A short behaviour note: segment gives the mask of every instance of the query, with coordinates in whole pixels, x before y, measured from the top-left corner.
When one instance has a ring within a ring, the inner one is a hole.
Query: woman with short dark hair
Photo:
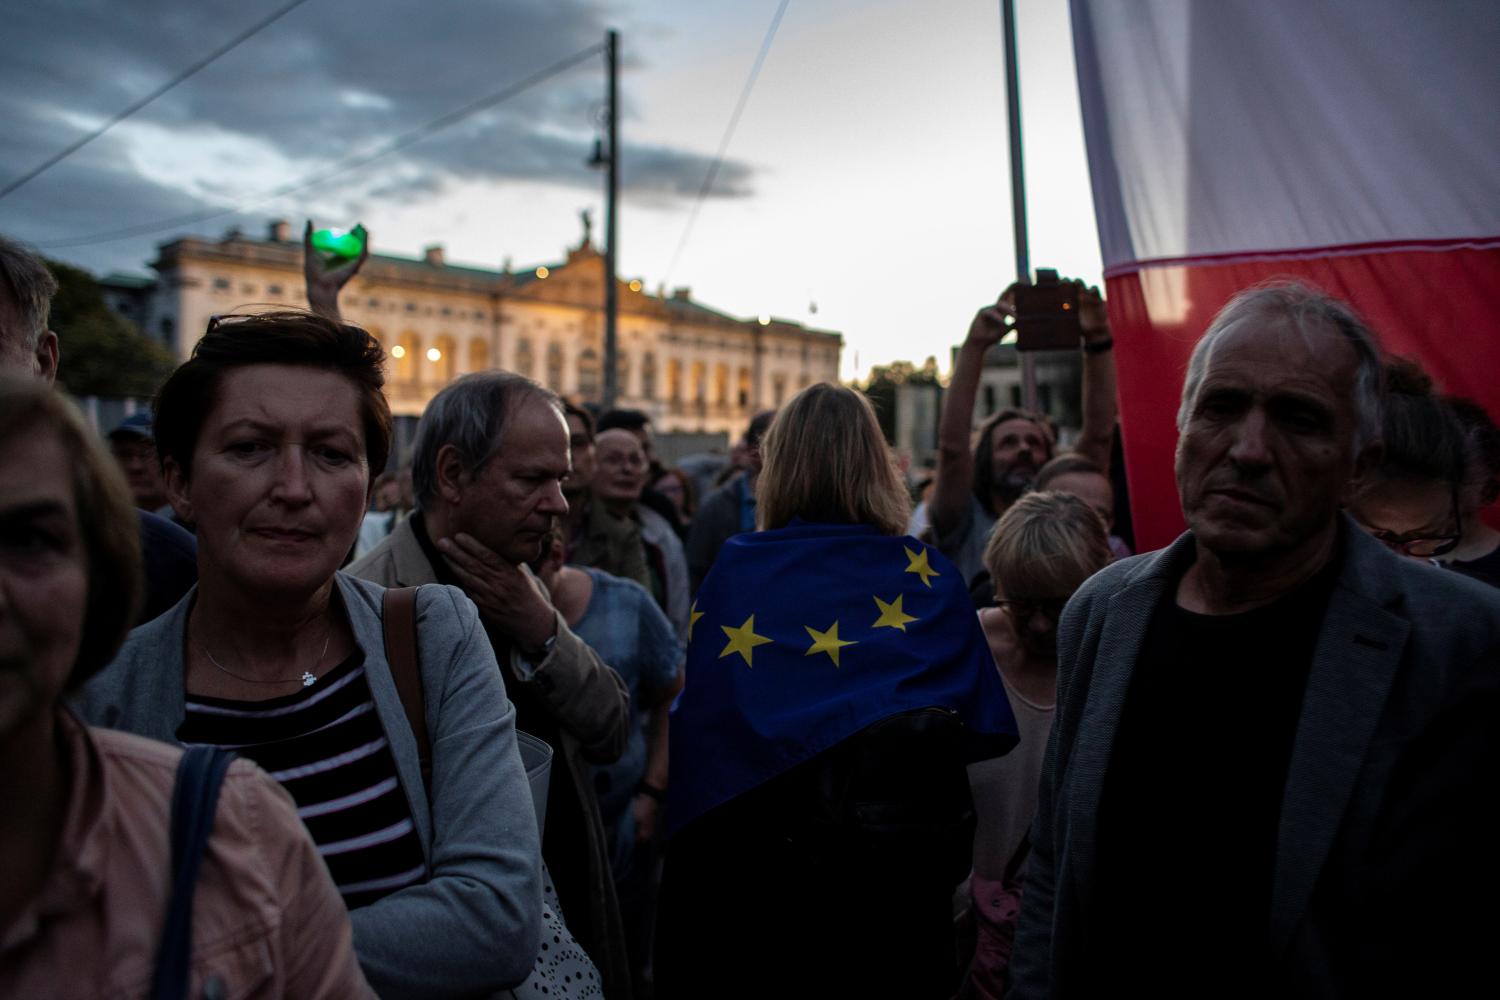
[[[158,742],[84,727],[63,702],[115,654],[132,620],[143,589],[137,523],[127,484],[75,409],[42,383],[0,378],[0,815],[0,996],[143,996],[151,983],[173,882],[170,807],[180,752]],[[249,762],[235,762],[225,776],[194,895],[187,971],[195,982],[217,984],[225,996],[344,998],[369,993],[353,955],[348,917],[287,794]]]
[[[513,711],[474,606],[456,587],[421,587],[416,604],[423,714],[431,740],[430,785],[387,654],[381,588],[337,572],[360,527],[373,475],[383,469],[390,448],[391,418],[382,389],[384,355],[375,339],[357,327],[309,313],[283,312],[214,320],[188,361],[174,372],[158,396],[155,421],[169,497],[179,516],[197,526],[199,586],[162,618],[134,632],[115,663],[91,684],[86,700],[91,720],[164,740],[228,746],[260,763],[290,791],[353,916],[355,949],[368,978],[382,996],[468,996],[512,986],[527,977],[540,944],[541,895],[537,825],[516,742]]]

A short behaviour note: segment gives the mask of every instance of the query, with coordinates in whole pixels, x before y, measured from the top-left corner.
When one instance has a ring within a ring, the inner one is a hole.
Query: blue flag
[[[684,691],[671,720],[669,830],[675,831],[706,811],[765,782],[881,720],[911,710],[940,706],[954,711],[979,741],[981,756],[999,756],[1014,746],[1018,730],[962,576],[938,551],[912,538],[881,535],[873,526],[794,522],[785,528],[735,536],[725,542],[692,607]]]

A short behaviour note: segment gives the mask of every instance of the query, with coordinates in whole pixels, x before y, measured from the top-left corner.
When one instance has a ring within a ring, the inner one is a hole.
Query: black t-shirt
[[[1086,975],[1101,988],[1117,988],[1126,969],[1138,982],[1150,982],[1153,996],[1246,994],[1260,989],[1255,975],[1265,968],[1278,822],[1307,677],[1340,559],[1336,557],[1315,578],[1272,604],[1243,614],[1207,617],[1178,607],[1173,586],[1151,620],[1131,682],[1106,777],[1098,816],[1096,878],[1087,911]]]

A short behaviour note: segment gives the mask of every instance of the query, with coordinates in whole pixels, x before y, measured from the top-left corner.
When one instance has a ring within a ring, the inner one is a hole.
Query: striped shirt
[[[240,701],[187,694],[185,720],[177,735],[185,745],[212,745],[229,749],[256,762],[287,789],[349,909],[367,905],[395,890],[425,881],[425,863],[407,800],[398,782],[396,766],[370,692],[362,652],[356,652],[313,684],[294,694],[261,701]]]

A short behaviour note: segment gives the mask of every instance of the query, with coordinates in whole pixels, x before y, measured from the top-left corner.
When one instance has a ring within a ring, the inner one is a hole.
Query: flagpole
[[[1018,282],[1029,283],[1031,279],[1024,178],[1018,69],[1014,9],[1014,0],[1000,0],[1005,49],[1010,172],[1015,255]],[[1023,406],[1030,411],[1038,409],[1035,358],[1028,352],[1020,354]]]

